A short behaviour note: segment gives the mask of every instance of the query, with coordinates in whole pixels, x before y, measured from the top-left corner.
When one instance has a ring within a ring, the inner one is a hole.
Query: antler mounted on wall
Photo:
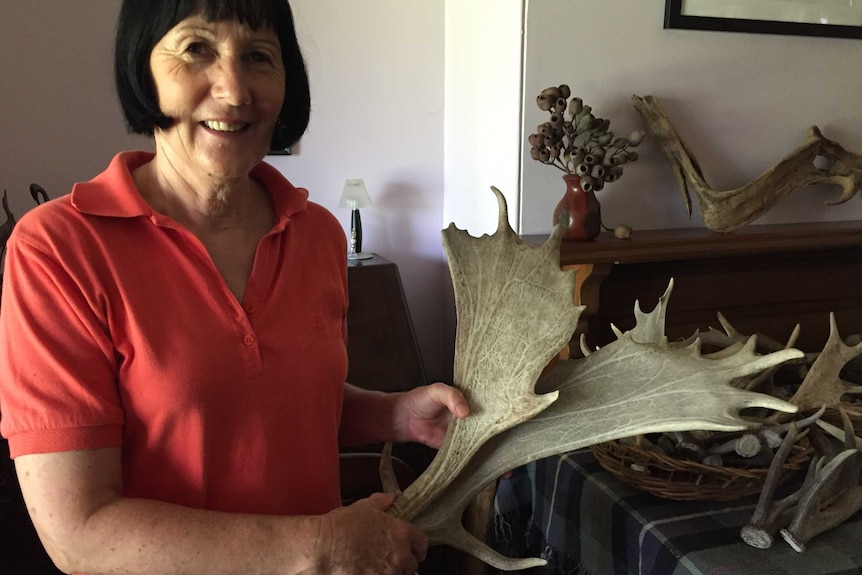
[[[444,233],[444,246],[452,273],[458,317],[454,382],[470,403],[471,416],[465,420],[453,420],[443,445],[429,468],[396,501],[390,512],[423,527],[433,543],[444,543],[466,551],[500,569],[511,570],[544,564],[542,559],[508,559],[471,537],[460,523],[464,509],[480,490],[512,468],[538,459],[617,438],[658,431],[709,430],[740,430],[757,424],[738,415],[746,407],[762,407],[793,413],[797,408],[777,398],[732,387],[731,382],[802,356],[799,350],[785,349],[764,355],[757,354],[753,337],[735,351],[716,359],[702,355],[698,338],[683,345],[668,343],[664,333],[664,318],[670,287],[652,313],[644,314],[636,305],[637,326],[612,343],[581,359],[560,361],[554,370],[536,385],[543,368],[572,335],[582,308],[573,304],[574,276],[559,269],[559,247],[565,225],[558,223],[548,241],[540,248],[523,244],[509,226],[505,200],[495,188],[500,210],[498,229],[494,235],[475,238],[451,225]]]
[[[817,126],[810,127],[805,142],[752,182],[734,190],[715,190],[708,185],[697,161],[668,120],[657,98],[651,95],[640,97],[634,94],[632,101],[658,145],[671,164],[675,178],[684,197],[689,215],[692,211],[690,192],[694,192],[698,197],[703,222],[708,229],[721,232],[728,232],[750,223],[765,213],[790,192],[810,184],[836,184],[842,187],[841,197],[827,204],[834,205],[846,202],[859,192],[862,185],[862,157],[846,150],[836,142],[824,137]],[[817,166],[815,159],[825,165]]]

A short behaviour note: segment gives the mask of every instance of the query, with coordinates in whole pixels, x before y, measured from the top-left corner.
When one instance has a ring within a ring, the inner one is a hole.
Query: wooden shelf
[[[572,242],[564,241],[561,247],[561,265],[622,262],[627,263],[700,259],[759,254],[768,254],[862,247],[862,221],[764,225],[751,225],[729,233],[713,232],[704,228],[687,228],[656,230],[635,230],[629,240],[616,239],[612,232],[603,232],[596,240],[588,242]],[[547,239],[548,235],[528,235],[521,238],[527,243],[539,245]]]
[[[699,228],[635,231],[630,240],[618,240],[608,231],[592,242],[562,242],[560,256],[563,269],[577,269],[575,302],[586,306],[576,336],[584,332],[590,345],[604,346],[615,338],[610,323],[624,330],[634,326],[634,305],[637,300],[644,310],[651,310],[673,277],[675,286],[669,305],[666,324],[668,337],[675,340],[711,326],[718,328],[717,312],[722,312],[741,333],[762,333],[777,341],[784,341],[797,323],[803,328],[797,346],[805,351],[820,351],[828,336],[830,311],[835,313],[841,336],[862,333],[862,248],[862,221],[748,226],[731,233],[718,233]],[[524,236],[525,243],[542,244],[548,236]]]

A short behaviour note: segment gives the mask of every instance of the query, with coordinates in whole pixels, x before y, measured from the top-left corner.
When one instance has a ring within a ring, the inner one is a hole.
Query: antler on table
[[[697,161],[669,121],[658,99],[650,95],[641,97],[633,95],[633,102],[660,149],[670,162],[675,178],[684,198],[689,215],[692,211],[690,191],[698,196],[703,223],[708,229],[721,232],[731,231],[753,221],[768,211],[777,202],[795,189],[811,184],[835,184],[842,187],[840,198],[828,203],[832,205],[846,202],[859,192],[862,185],[862,157],[846,150],[836,142],[825,138],[817,126],[810,127],[805,142],[752,182],[734,190],[715,190],[709,186]],[[814,162],[819,158],[826,166],[821,168]]]
[[[636,304],[637,326],[610,344],[581,359],[560,361],[551,373],[536,384],[543,367],[570,339],[582,308],[573,304],[574,274],[559,269],[559,249],[563,226],[558,224],[547,243],[538,248],[522,244],[509,226],[503,195],[494,189],[501,210],[497,234],[475,238],[451,226],[443,234],[454,285],[458,320],[454,382],[471,406],[471,417],[453,421],[439,453],[427,470],[398,498],[390,511],[424,529],[433,543],[445,543],[468,552],[499,569],[510,570],[545,564],[542,559],[509,559],[490,549],[467,533],[461,523],[462,512],[479,491],[507,471],[531,461],[613,439],[651,432],[689,430],[740,430],[756,424],[739,416],[740,410],[755,406],[795,413],[796,407],[775,397],[735,388],[729,383],[802,356],[799,350],[786,349],[764,355],[757,354],[753,337],[728,356],[716,360],[702,355],[698,338],[684,345],[668,343],[663,328],[670,287],[651,314],[644,314]]]

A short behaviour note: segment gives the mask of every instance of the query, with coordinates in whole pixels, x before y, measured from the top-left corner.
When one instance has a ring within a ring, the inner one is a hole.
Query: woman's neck
[[[154,211],[166,215],[192,230],[213,231],[244,226],[248,219],[258,213],[262,199],[269,203],[264,187],[248,176],[228,180],[196,176],[178,172],[171,163],[157,154],[153,160],[133,172],[133,178],[141,194]]]

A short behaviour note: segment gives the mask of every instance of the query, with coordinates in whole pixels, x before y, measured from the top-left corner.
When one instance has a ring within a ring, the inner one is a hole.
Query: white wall
[[[730,189],[747,184],[803,142],[809,125],[818,124],[826,137],[836,140],[849,150],[862,154],[862,40],[662,29],[665,0],[528,0],[525,94],[527,135],[547,115],[534,105],[535,96],[545,87],[566,83],[593,108],[597,115],[611,120],[611,130],[622,136],[643,126],[630,101],[631,94],[658,96],[671,121],[700,162],[707,180],[713,188]],[[598,193],[606,225],[628,223],[636,229],[702,226],[695,198],[694,216],[690,221],[666,160],[648,140],[640,146],[641,160],[626,166],[624,177]],[[550,232],[551,214],[564,189],[557,170],[526,158],[523,162],[522,233]],[[837,197],[837,188],[809,188],[793,192],[756,223],[779,223],[818,220],[862,219],[862,199],[856,198],[841,206],[824,207],[824,201]]]
[[[489,186],[495,185],[507,199],[510,225],[517,230],[520,205],[521,76],[523,23],[523,0],[446,0],[446,14],[445,165],[445,195],[443,221],[446,226],[451,222],[475,236],[496,231],[498,206]]]
[[[295,184],[309,188],[312,199],[330,209],[349,231],[349,210],[337,208],[345,178],[363,178],[375,205],[362,211],[363,251],[375,252],[398,264],[429,378],[450,381],[452,308],[446,296],[449,278],[440,240],[443,207],[444,39],[444,0],[365,0],[356,3],[339,0],[295,0],[291,1],[311,81],[313,110],[311,122],[296,156],[268,158]]]

